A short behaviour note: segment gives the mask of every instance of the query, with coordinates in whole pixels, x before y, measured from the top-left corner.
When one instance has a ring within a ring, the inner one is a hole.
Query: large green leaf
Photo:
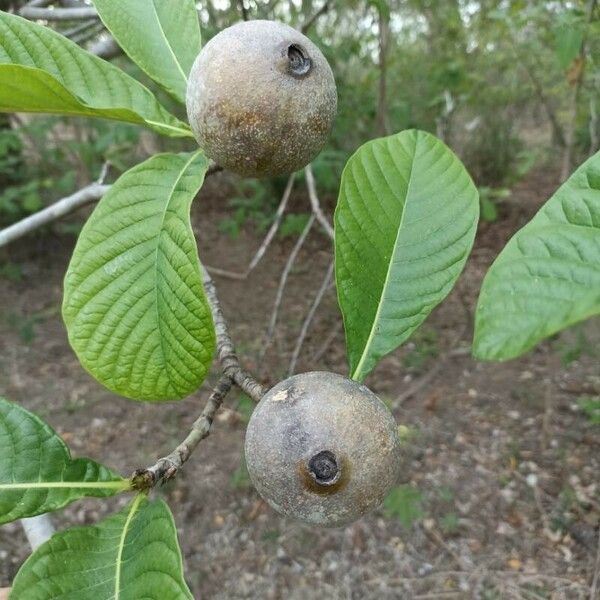
[[[169,508],[162,500],[150,502],[142,495],[138,495],[129,507],[94,526],[75,528],[56,534],[36,550],[22,566],[15,579],[9,600],[137,600],[194,600],[183,578],[181,553],[178,545],[176,529]]]
[[[0,11],[0,112],[33,112],[56,113],[106,118],[146,125],[165,135],[172,136],[192,136],[189,127],[166,111],[148,89],[113,65],[87,52],[74,43],[48,28],[28,21],[17,16]]]
[[[100,202],[82,230],[65,279],[63,313],[70,341],[84,367],[109,389],[133,399],[156,400],[178,399],[190,394],[200,386],[210,366],[215,345],[215,336],[210,309],[204,294],[196,245],[189,216],[191,202],[202,184],[209,163],[202,153],[191,154],[164,154],[153,157],[122,175]]]
[[[0,524],[58,509],[79,498],[87,496],[106,497],[130,489],[130,482],[96,462],[84,458],[72,459],[68,448],[57,434],[39,418],[16,404],[0,397]]]
[[[193,63],[201,48],[201,38],[197,11],[194,0],[181,0],[167,2],[163,0],[93,0],[102,20],[120,45],[133,61],[137,63],[144,72],[159,83],[176,98],[183,102],[185,98],[188,76]]]
[[[529,223],[516,233],[493,263],[484,280],[477,307],[473,353],[477,358],[489,360],[503,360],[517,357],[530,349],[542,339],[570,325],[600,313],[600,152],[582,165],[558,190]]]
[[[461,162],[443,143],[428,133],[411,130],[366,143],[350,158],[343,172],[339,200],[335,215],[336,276],[339,302],[343,315],[352,377],[362,381],[381,357],[398,347],[423,321],[434,307],[448,294],[460,273],[472,246],[479,214],[479,203],[477,190]]]

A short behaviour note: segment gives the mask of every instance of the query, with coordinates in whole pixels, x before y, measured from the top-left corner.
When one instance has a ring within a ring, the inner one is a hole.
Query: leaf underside
[[[106,387],[128,398],[151,401],[180,399],[195,391],[203,381],[211,364],[215,346],[215,336],[211,313],[203,288],[196,244],[189,217],[191,203],[203,182],[209,161],[201,153],[156,155],[122,175],[100,202],[82,230],[65,278],[63,314],[71,344],[84,367]]]
[[[54,113],[106,118],[145,125],[164,135],[179,137],[191,135],[189,127],[177,119],[161,106],[151,92],[141,84],[118,68],[84,50],[66,38],[48,28],[28,21],[20,17],[0,11],[0,112],[31,112]]]
[[[482,286],[476,312],[473,353],[475,357],[487,360],[504,360],[514,358],[533,348],[538,342],[568,326],[600,313],[600,152],[585,162],[557,191],[528,224],[515,234],[490,267]]]
[[[172,516],[166,504],[160,500],[149,502],[144,496],[137,496],[130,506],[94,526],[69,529],[55,535],[32,554],[21,568],[14,581],[9,600],[129,600],[194,600],[183,578],[181,553],[178,545],[176,531]]]
[[[129,489],[129,482],[107,468],[91,460],[83,458],[72,459],[68,448],[57,434],[39,418],[16,404],[0,397],[0,524],[58,509],[84,496],[106,497]]]
[[[175,11],[172,4],[163,0],[94,0],[94,4],[104,24],[127,54],[147,75],[155,80],[181,102],[185,102],[188,75],[193,63],[201,48],[201,40],[198,16],[194,0],[179,0]]]
[[[350,158],[344,170],[335,220],[336,276],[339,303],[343,314],[351,375],[354,379],[363,380],[381,358],[404,342],[451,289],[463,268],[473,242],[479,214],[478,192],[460,160],[439,140],[426,132],[411,130],[366,143]]]

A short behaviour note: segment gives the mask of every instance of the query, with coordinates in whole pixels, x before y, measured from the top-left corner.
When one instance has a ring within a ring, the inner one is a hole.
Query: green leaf
[[[179,137],[192,135],[187,125],[177,119],[161,106],[151,92],[138,82],[113,65],[87,52],[74,43],[48,28],[28,21],[17,16],[0,11],[0,112],[30,112],[57,113],[105,118],[146,125],[164,135]]]
[[[425,515],[422,508],[422,495],[418,490],[410,485],[400,485],[391,489],[384,501],[384,506],[385,512],[388,517],[397,519],[403,527],[407,528],[411,527],[413,523],[423,518]]]
[[[162,500],[151,502],[139,494],[127,508],[94,526],[74,528],[57,534],[35,551],[22,566],[13,583],[9,600],[54,600],[58,598],[65,600],[194,600],[183,577],[181,552],[178,545],[176,528],[169,508]]]
[[[399,346],[423,322],[430,312],[449,292],[462,270],[473,243],[479,212],[479,202],[477,190],[460,160],[439,140],[426,132],[411,130],[366,143],[350,158],[343,172],[339,200],[335,215],[336,277],[339,303],[343,314],[351,372],[354,379],[363,380],[379,359]]]
[[[576,23],[564,24],[556,28],[555,33],[555,42],[556,52],[561,68],[567,68],[573,62],[580,52],[583,41],[583,33],[581,25]]]
[[[65,278],[63,314],[71,344],[84,367],[110,390],[134,399],[156,401],[182,398],[196,390],[204,379],[211,363],[215,345],[215,333],[210,309],[203,290],[196,244],[189,217],[191,202],[202,185],[208,164],[204,155],[198,152],[194,154],[164,154],[153,157],[122,175],[100,202],[82,230]]]
[[[491,266],[483,282],[476,312],[473,353],[475,357],[486,360],[504,360],[516,357],[526,352],[543,339],[573,324],[600,313],[600,152],[581,165],[526,226],[515,234]]]
[[[130,482],[100,464],[86,458],[72,459],[68,448],[57,434],[39,418],[16,404],[0,398],[0,499],[0,524],[58,509],[84,496],[107,497],[130,489]]]
[[[179,0],[175,2],[166,2],[162,0],[93,0],[96,8],[103,22],[130,58],[150,77],[159,83],[176,98],[184,103],[188,76],[193,63],[201,48],[201,38],[198,17],[194,0]]]

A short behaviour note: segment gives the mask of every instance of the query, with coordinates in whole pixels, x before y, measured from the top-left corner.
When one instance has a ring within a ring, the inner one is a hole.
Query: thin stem
[[[234,345],[229,334],[227,324],[222,311],[216,288],[212,279],[206,268],[202,267],[205,292],[212,312],[217,341],[217,357],[221,364],[224,375],[230,377],[236,385],[242,389],[247,395],[257,402],[261,399],[265,391],[264,387],[249,373],[241,367]]]
[[[316,218],[323,228],[328,236],[332,239],[334,238],[334,231],[329,221],[325,216],[322,210],[316,189],[316,185],[311,165],[310,164],[305,167],[305,175],[312,211]]]
[[[288,376],[290,376],[294,373],[299,356],[310,325],[323,298],[332,281],[334,262],[332,261],[329,266],[321,285],[313,301],[305,319],[302,325],[301,330],[294,349],[288,371]]]
[[[15,240],[28,234],[84,206],[100,199],[112,186],[93,183],[81,189],[75,193],[58,201],[44,209],[0,231],[0,247],[7,245]]]
[[[97,13],[95,8],[41,8],[29,5],[22,8],[19,12],[20,16],[32,20],[62,21],[65,20],[84,20],[98,17]]]
[[[260,356],[261,362],[272,340],[274,334],[280,308],[285,288],[289,274],[294,264],[299,252],[303,245],[315,221],[315,216],[313,212],[310,217],[305,227],[293,248],[284,267],[277,290],[276,297],[271,317],[266,336],[261,349]]]
[[[269,247],[276,233],[279,228],[293,188],[295,174],[291,174],[288,180],[287,184],[276,212],[275,218],[268,232],[260,246],[246,268],[243,272],[236,272],[205,265],[208,271],[215,274],[232,279],[241,280],[245,280],[259,263],[262,259],[266,251]]]
[[[153,465],[145,469],[136,471],[132,477],[133,486],[137,489],[146,489],[173,478],[188,459],[200,442],[208,436],[216,413],[233,384],[232,378],[227,375],[222,375],[212,392],[201,414],[196,420],[186,438],[168,455],[160,459]]]

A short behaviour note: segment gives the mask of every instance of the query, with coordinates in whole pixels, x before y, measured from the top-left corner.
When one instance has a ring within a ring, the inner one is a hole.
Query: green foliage
[[[354,154],[344,169],[335,220],[336,276],[339,302],[344,318],[350,367],[353,379],[362,380],[382,357],[396,348],[411,335],[438,303],[448,294],[463,268],[474,239],[479,213],[479,201],[476,188],[460,161],[445,145],[430,134],[412,130],[367,143]]]
[[[410,485],[400,485],[395,487],[389,492],[384,501],[384,506],[385,512],[388,518],[397,519],[403,527],[407,528],[411,527],[413,523],[423,518],[425,514],[422,507],[423,501],[422,495],[420,491]]]
[[[570,365],[584,356],[595,357],[599,356],[599,351],[594,341],[589,338],[583,323],[579,323],[572,327],[569,335],[560,336],[555,342],[554,347],[560,357],[562,365],[566,367]]]
[[[448,534],[452,534],[456,532],[459,528],[460,524],[459,516],[454,512],[449,512],[442,516],[440,520],[440,524],[443,531]]]
[[[249,421],[253,411],[256,405],[254,401],[249,397],[247,395],[243,394],[240,398],[238,403],[237,410],[240,414],[243,421],[246,425]]]
[[[0,12],[0,112],[35,112],[56,113],[106,118],[147,125],[166,136],[192,136],[188,126],[174,117],[163,108],[148,89],[116,67],[86,52],[74,43],[49,29],[8,13]]]
[[[477,306],[473,352],[477,358],[488,360],[504,360],[519,356],[533,347],[540,341],[566,327],[600,312],[600,153],[588,160],[567,180],[529,223],[514,236],[496,259],[485,277]]]
[[[139,600],[143,598],[158,598],[166,600],[194,600],[183,578],[181,553],[177,541],[177,534],[171,513],[166,504],[159,500],[150,503],[143,495],[138,495],[128,507],[94,526],[74,528],[57,534],[35,551],[24,564],[15,578],[10,600],[72,598],[79,600]]]
[[[139,128],[127,124],[100,120],[83,122],[77,119],[64,119],[53,116],[37,116],[21,123],[17,129],[0,126],[0,226],[8,225],[38,210],[49,202],[73,192],[77,185],[76,177],[86,182],[96,178],[104,162],[109,161],[113,169],[123,171],[130,167],[135,159],[134,147],[139,137]],[[69,224],[57,223],[54,230],[68,232]]]
[[[584,413],[587,417],[591,424],[596,425],[600,425],[600,396],[595,396],[591,397],[583,397],[578,400],[578,406]]]
[[[230,483],[232,488],[241,490],[250,489],[251,483],[249,475],[244,457],[242,456],[239,466],[236,469],[231,476]]]
[[[555,28],[555,41],[557,58],[562,69],[566,69],[575,59],[579,54],[583,40],[583,32],[580,23],[564,23]]]
[[[94,4],[102,20],[119,44],[134,62],[150,77],[155,80],[180,101],[184,103],[187,84],[187,77],[201,46],[201,38],[195,3],[193,0],[179,0],[175,9],[171,4],[162,0],[94,0]]]
[[[512,180],[518,165],[523,145],[514,131],[514,118],[501,113],[482,121],[468,138],[464,151],[464,159],[473,177],[478,183],[493,187],[500,187]]]
[[[261,180],[250,179],[239,182],[236,187],[236,194],[229,202],[229,206],[233,211],[231,216],[219,221],[218,230],[228,235],[233,239],[237,238],[245,225],[251,223],[259,233],[265,232],[273,220],[275,211],[275,193],[272,185]]]
[[[481,219],[488,222],[495,222],[498,218],[498,210],[497,205],[510,196],[511,192],[505,188],[493,188],[484,186],[478,188],[480,200],[480,209]]]
[[[100,464],[86,458],[72,459],[68,448],[56,433],[38,417],[15,404],[0,398],[0,482],[0,524],[55,510],[85,496],[107,497],[124,491],[130,488],[129,482]]]
[[[157,155],[125,173],[102,199],[83,228],[66,275],[63,314],[70,342],[84,367],[109,389],[133,399],[154,401],[183,398],[197,389],[205,378],[211,363],[215,345],[215,336],[211,313],[203,289],[196,244],[189,220],[190,204],[203,182],[209,162],[201,152],[193,154],[169,154]]]
[[[438,336],[436,330],[428,327],[422,327],[416,331],[407,347],[407,352],[402,358],[402,362],[405,368],[415,371],[421,371],[428,365],[430,361],[439,355]]]
[[[279,237],[283,239],[290,237],[298,237],[305,228],[310,217],[309,213],[301,213],[299,214],[289,214],[285,215],[278,231]]]
[[[18,264],[10,261],[4,261],[0,263],[0,279],[4,278],[10,281],[17,282],[21,281],[22,277],[22,270]]]

